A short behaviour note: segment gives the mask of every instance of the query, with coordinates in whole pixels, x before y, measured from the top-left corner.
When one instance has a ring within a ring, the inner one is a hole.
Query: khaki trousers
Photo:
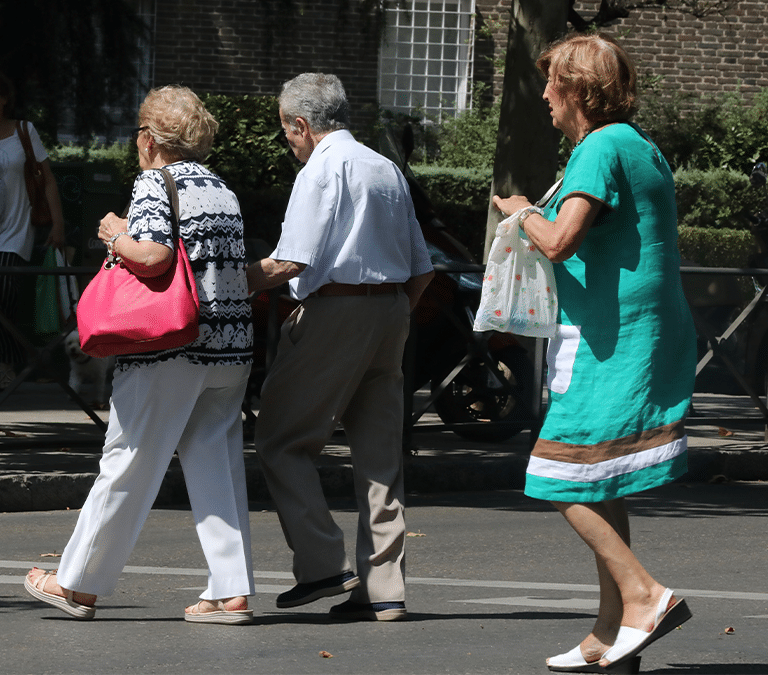
[[[276,359],[263,386],[255,440],[268,488],[276,505],[288,545],[294,553],[293,571],[298,583],[314,582],[352,569],[344,547],[343,533],[331,517],[314,461],[329,440],[338,423],[342,423],[350,445],[359,518],[357,531],[356,568],[362,584],[350,596],[357,602],[404,601],[404,547],[405,535],[402,442],[403,396],[402,355],[409,328],[409,303],[402,289],[395,294],[309,298],[284,322]]]

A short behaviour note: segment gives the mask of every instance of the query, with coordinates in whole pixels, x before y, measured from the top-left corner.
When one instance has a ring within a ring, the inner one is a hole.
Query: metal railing
[[[19,372],[15,378],[4,390],[0,391],[0,405],[29,377],[36,367],[47,364],[50,360],[52,352],[63,342],[68,334],[76,328],[76,319],[74,315],[68,318],[59,332],[41,348],[36,347],[11,321],[0,312],[0,322],[16,339],[27,352],[29,356],[27,365]],[[0,267],[0,274],[27,275],[44,275],[69,276],[86,275],[93,276],[100,268],[86,267],[72,267],[68,266],[55,268],[32,266]],[[91,405],[83,399],[55,369],[50,369],[50,374],[56,382],[81,408],[102,431],[106,431],[107,425],[96,413]]]
[[[435,400],[467,365],[472,358],[481,355],[484,348],[477,335],[454,318],[454,324],[463,333],[467,343],[467,354],[421,404],[416,407],[411,389],[407,384],[405,397],[406,436],[415,431],[446,429],[453,430],[462,426],[484,426],[498,424],[517,429],[530,429],[533,443],[541,425],[543,414],[543,384],[545,368],[545,339],[536,339],[533,358],[534,370],[534,387],[531,401],[519,401],[530,415],[512,422],[491,422],[416,425]],[[763,421],[766,426],[766,440],[768,440],[768,407],[733,362],[724,345],[740,326],[756,312],[763,302],[768,302],[768,286],[764,286],[720,335],[701,315],[695,307],[691,307],[698,335],[709,343],[708,350],[697,365],[697,376],[713,358],[719,358],[746,394],[751,398],[760,414],[760,418],[705,418],[693,414],[688,422],[701,424],[731,421]],[[22,345],[30,355],[29,363],[5,389],[0,392],[0,405],[24,382],[38,365],[44,365],[50,358],[52,352],[76,326],[76,318],[70,317],[58,334],[41,348],[34,346],[26,336],[0,312],[0,322]],[[62,267],[58,268],[25,266],[21,267],[0,267],[0,274],[35,275],[45,274],[55,275],[94,276],[99,267]],[[744,276],[757,276],[768,275],[768,269],[756,268],[731,268],[681,267],[681,274],[694,274]],[[107,426],[85,400],[71,388],[65,379],[52,372],[57,383],[103,431]],[[271,301],[267,342],[268,367],[279,337],[277,312],[273,310]],[[484,266],[477,264],[452,263],[435,265],[435,271],[449,273],[484,272]],[[497,379],[501,390],[505,390],[512,396],[516,395],[494,368],[489,367],[489,373]],[[408,383],[408,355],[406,354],[405,377]],[[445,306],[444,311],[451,317],[452,309]]]

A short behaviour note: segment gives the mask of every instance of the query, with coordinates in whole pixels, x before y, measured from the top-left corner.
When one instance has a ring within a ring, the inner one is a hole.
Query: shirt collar
[[[354,138],[348,129],[341,129],[326,134],[319,142],[315,148],[307,163],[309,163],[316,154],[321,154],[331,147],[335,143],[345,140],[354,140]]]

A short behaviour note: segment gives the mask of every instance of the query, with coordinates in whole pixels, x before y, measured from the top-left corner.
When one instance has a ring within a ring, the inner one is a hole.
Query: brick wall
[[[307,70],[335,72],[345,84],[352,108],[353,121],[358,127],[376,106],[379,32],[374,19],[361,10],[361,0],[333,0],[293,2],[282,0],[158,0],[155,45],[155,85],[181,81],[199,92],[235,94],[277,94],[282,81]],[[739,88],[748,96],[768,85],[768,2],[764,0],[739,0],[726,16],[715,15],[701,19],[659,5],[631,12],[628,18],[617,20],[603,30],[617,36],[636,60],[640,73],[660,77],[663,91],[691,92],[705,99],[719,92]],[[504,74],[493,65],[503,60],[507,40],[510,0],[476,0],[475,82],[485,82],[494,97],[501,94]],[[585,18],[591,18],[599,8],[599,0],[589,0],[576,5]]]
[[[632,10],[627,18],[618,20],[603,30],[617,38],[633,57],[641,74],[661,77],[661,89],[667,93],[677,92],[693,94],[702,101],[709,99],[721,92],[739,90],[748,98],[761,88],[768,88],[768,2],[764,0],[740,0],[724,16],[716,15],[700,18],[660,6],[639,10]],[[600,2],[576,2],[584,18],[594,17]]]
[[[155,86],[171,83],[182,83],[201,93],[277,95],[282,82],[304,71],[332,72],[341,78],[350,100],[354,124],[377,102],[378,39],[375,21],[359,11],[359,3],[346,0],[324,0],[320,2],[287,2],[275,0],[158,0],[155,41]]]
[[[503,67],[508,35],[508,31],[511,0],[476,0],[475,25],[477,38],[475,43],[474,80],[488,85],[489,91],[493,98],[501,96],[504,76]]]

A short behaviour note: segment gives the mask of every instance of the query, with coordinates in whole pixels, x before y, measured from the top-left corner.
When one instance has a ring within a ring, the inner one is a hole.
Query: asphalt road
[[[407,539],[409,621],[394,623],[333,623],[326,612],[339,599],[324,599],[296,610],[276,610],[274,596],[292,585],[290,558],[275,514],[268,505],[252,504],[251,520],[257,596],[250,601],[256,617],[254,625],[238,627],[195,625],[183,622],[183,607],[194,602],[203,585],[206,571],[188,510],[153,510],[115,595],[101,599],[95,621],[78,622],[28,596],[22,587],[24,572],[33,565],[53,568],[75,524],[76,511],[0,513],[0,672],[5,674],[136,673],[181,674],[415,674],[547,673],[544,657],[570,649],[590,630],[597,608],[596,578],[591,554],[553,509],[516,491],[410,497],[406,520],[412,536]],[[664,487],[632,498],[633,546],[652,574],[687,598],[695,617],[643,653],[642,673],[701,675],[768,674],[768,483],[695,484]],[[356,520],[352,502],[335,502],[335,515],[352,542]]]

